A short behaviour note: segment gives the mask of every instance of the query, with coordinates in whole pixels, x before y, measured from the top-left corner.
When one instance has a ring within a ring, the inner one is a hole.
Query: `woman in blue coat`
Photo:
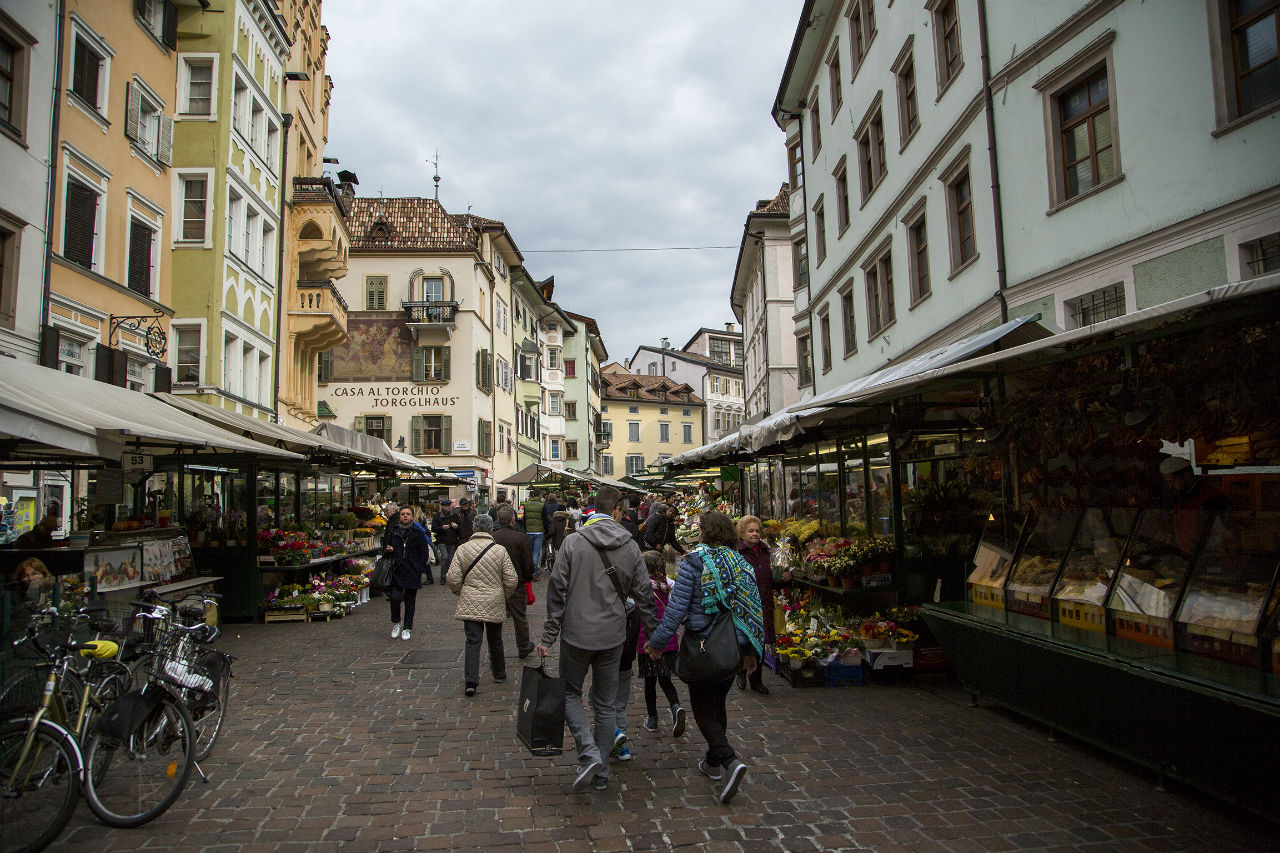
[[[384,556],[394,560],[394,564],[388,596],[390,600],[392,626],[391,637],[409,640],[416,608],[416,595],[422,584],[422,571],[427,559],[428,549],[426,533],[414,520],[414,510],[407,506],[400,509],[397,520],[388,524],[384,536]],[[404,606],[404,620],[401,624],[401,602]]]
[[[645,649],[652,659],[660,659],[661,651],[683,622],[687,630],[699,635],[708,629],[717,614],[726,609],[732,617],[747,674],[755,672],[762,656],[764,631],[762,608],[752,569],[735,549],[739,540],[735,524],[728,516],[717,512],[702,513],[699,524],[701,545],[681,561],[670,598],[661,623]],[[691,708],[696,722],[708,745],[705,759],[699,762],[699,770],[714,781],[725,781],[718,800],[726,804],[735,795],[747,769],[728,742],[726,699],[735,678],[731,675],[720,681],[689,684]]]

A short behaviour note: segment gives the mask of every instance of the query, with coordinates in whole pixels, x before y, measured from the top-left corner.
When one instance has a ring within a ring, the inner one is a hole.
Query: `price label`
[[[153,455],[144,453],[125,453],[122,457],[121,464],[122,470],[127,471],[153,471]]]
[[[818,628],[818,622],[816,617],[810,619],[809,630],[811,632],[816,632]]]

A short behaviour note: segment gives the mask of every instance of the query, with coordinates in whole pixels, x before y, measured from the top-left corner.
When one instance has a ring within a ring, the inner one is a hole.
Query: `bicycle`
[[[123,694],[106,704],[88,681],[81,684],[78,707],[72,719],[64,699],[70,660],[77,654],[105,661],[118,655],[119,644],[99,639],[77,644],[70,628],[66,639],[50,649],[39,639],[41,621],[56,621],[61,614],[52,607],[34,615],[27,626],[27,636],[14,644],[28,643],[50,661],[41,704],[30,717],[11,719],[0,725],[0,823],[6,828],[0,839],[0,852],[13,853],[41,850],[64,829],[81,794],[99,820],[111,826],[134,827],[160,816],[177,798],[188,781],[194,762],[194,728],[184,705],[165,688],[149,686]],[[93,618],[82,609],[69,618],[72,623]]]
[[[130,602],[136,609],[134,618],[142,620],[145,626],[144,634],[153,640],[141,645],[142,652],[133,665],[133,684],[150,682],[167,684],[187,706],[196,728],[197,740],[195,760],[201,779],[208,779],[197,764],[209,757],[223,725],[229,701],[232,655],[209,646],[219,635],[219,628],[203,624],[204,606],[217,602],[212,598],[200,597],[201,607],[183,606],[181,602],[193,598],[189,596],[173,604],[159,600]]]

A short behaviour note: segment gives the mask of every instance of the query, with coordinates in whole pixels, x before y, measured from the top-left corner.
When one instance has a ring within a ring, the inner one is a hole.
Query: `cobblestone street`
[[[990,707],[972,705],[964,691],[945,681],[920,678],[909,684],[795,690],[768,672],[769,696],[731,691],[730,736],[751,770],[732,806],[717,805],[712,784],[694,771],[704,745],[693,723],[681,739],[642,730],[642,683],[637,679],[629,712],[634,760],[618,765],[607,793],[567,793],[574,751],[554,760],[528,756],[514,738],[514,710],[521,672],[510,627],[505,628],[510,679],[498,686],[485,674],[476,698],[464,699],[461,674],[462,626],[451,618],[455,598],[439,585],[422,589],[412,641],[390,640],[386,601],[377,600],[332,623],[230,625],[221,646],[237,655],[230,719],[206,768],[210,784],[193,781],[180,801],[158,821],[136,830],[108,829],[82,805],[53,851],[195,850],[208,851],[370,850],[606,851],[689,849],[712,851],[944,850],[1253,851],[1277,848],[1278,832],[1180,787],[1158,792],[1150,775],[1072,742],[1050,742],[1042,729]],[[545,584],[534,584],[540,598],[530,618],[537,637]]]

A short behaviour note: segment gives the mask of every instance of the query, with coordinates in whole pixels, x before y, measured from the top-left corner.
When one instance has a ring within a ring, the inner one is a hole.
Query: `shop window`
[[[1126,313],[1124,284],[1117,283],[1067,301],[1067,314],[1070,328],[1074,329],[1092,325],[1107,320],[1122,316]]]

